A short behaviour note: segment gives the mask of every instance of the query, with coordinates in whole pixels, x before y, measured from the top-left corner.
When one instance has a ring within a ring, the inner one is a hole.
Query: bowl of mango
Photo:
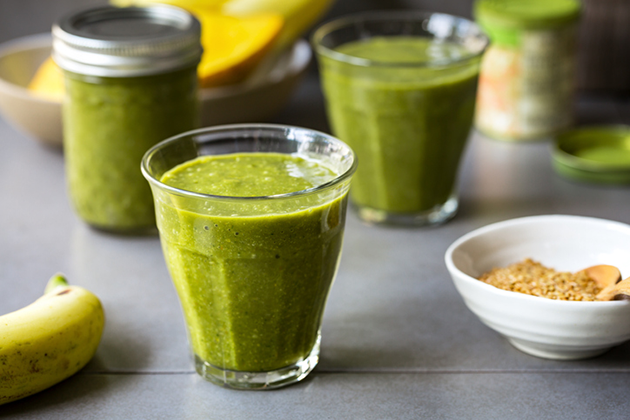
[[[246,122],[262,122],[273,116],[287,103],[294,89],[306,71],[312,55],[308,42],[299,38],[325,13],[333,0],[111,0],[113,5],[122,7],[133,6],[146,6],[157,3],[166,3],[186,9],[198,18],[202,25],[201,41],[204,51],[198,68],[201,126]],[[64,94],[63,74],[51,58],[52,38],[50,32],[12,40],[0,46],[0,109],[6,121],[23,133],[45,144],[56,147],[62,146],[62,102]]]

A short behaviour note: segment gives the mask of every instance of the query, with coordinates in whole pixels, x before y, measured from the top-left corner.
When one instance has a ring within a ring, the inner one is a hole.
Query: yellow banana
[[[63,275],[55,275],[49,281],[44,295],[33,303],[19,310],[0,317],[0,405],[31,395],[47,388],[71,376],[83,367],[93,356],[100,341],[104,325],[104,312],[100,301],[95,295],[80,286],[69,286]]]

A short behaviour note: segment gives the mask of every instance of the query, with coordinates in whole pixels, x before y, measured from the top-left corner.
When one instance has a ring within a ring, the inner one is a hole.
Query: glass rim
[[[201,128],[181,133],[161,141],[149,149],[144,155],[141,162],[141,171],[143,175],[152,185],[178,195],[206,199],[229,201],[254,201],[288,199],[316,193],[332,187],[350,178],[357,169],[358,163],[356,154],[346,143],[329,134],[313,129],[289,125],[257,123],[257,124],[244,123],[240,124],[232,124]],[[196,192],[171,186],[162,182],[151,173],[148,167],[148,163],[154,154],[165,147],[184,138],[206,133],[213,133],[235,131],[243,131],[247,129],[260,129],[268,131],[274,131],[301,130],[313,133],[347,149],[352,157],[352,163],[348,169],[329,181],[307,189],[286,193],[264,196],[251,196],[247,197],[215,195]]]
[[[349,14],[324,23],[315,29],[311,38],[311,44],[317,53],[334,60],[362,67],[389,67],[428,68],[468,62],[481,56],[489,46],[490,40],[488,36],[476,22],[466,18],[446,13],[412,10],[388,10],[384,11],[371,11]],[[374,22],[395,20],[402,21],[412,21],[419,22],[432,16],[445,16],[454,20],[466,22],[477,29],[478,33],[484,40],[483,46],[478,50],[460,58],[428,61],[413,61],[387,62],[357,57],[334,50],[323,45],[322,41],[324,37],[334,31],[355,23],[370,21]]]

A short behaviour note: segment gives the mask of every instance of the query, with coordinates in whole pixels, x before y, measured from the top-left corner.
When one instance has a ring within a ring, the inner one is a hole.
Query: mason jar
[[[161,5],[143,8],[120,8],[108,6],[85,10],[63,17],[53,27],[53,59],[64,72],[65,84],[65,97],[63,106],[64,150],[70,197],[76,211],[83,220],[95,228],[122,233],[136,233],[155,229],[155,215],[151,191],[140,171],[141,159],[146,151],[160,141],[198,126],[197,67],[202,51],[200,43],[200,23],[190,13],[175,7]]]
[[[475,126],[480,132],[497,139],[518,141],[542,139],[553,135],[571,126],[573,122],[573,104],[575,85],[577,26],[581,11],[580,0],[476,0],[474,11],[476,20],[489,35],[492,43],[486,52],[482,61],[479,82],[475,121]]]

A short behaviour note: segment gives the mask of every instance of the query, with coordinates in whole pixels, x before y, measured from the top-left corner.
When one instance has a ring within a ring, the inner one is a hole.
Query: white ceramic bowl
[[[630,339],[630,301],[588,302],[558,301],[502,290],[477,280],[479,276],[495,267],[501,267],[530,258],[559,271],[576,271],[593,265],[606,264],[618,267],[624,279],[630,275],[630,225],[596,218],[561,215],[547,215],[513,219],[489,225],[471,232],[456,240],[448,249],[445,255],[446,265],[456,287],[469,309],[479,317],[481,321],[507,338],[512,345],[524,352],[539,357],[554,359],[581,359],[601,354],[611,347]]]
[[[40,65],[50,55],[51,45],[51,34],[40,34],[16,39],[0,45],[0,110],[7,121],[16,128],[29,136],[49,145],[60,147],[62,140],[61,103],[34,95],[26,88]]]
[[[306,41],[300,40],[288,50],[264,61],[247,80],[239,84],[223,87],[200,90],[201,112],[202,126],[248,122],[262,122],[273,116],[286,104],[298,82],[305,73],[312,56],[311,49]],[[26,87],[43,61],[50,55],[52,42],[51,35],[47,33],[15,39],[0,46],[0,110],[7,121],[20,131],[48,145],[61,146],[62,141],[61,102],[49,100],[32,94]]]

